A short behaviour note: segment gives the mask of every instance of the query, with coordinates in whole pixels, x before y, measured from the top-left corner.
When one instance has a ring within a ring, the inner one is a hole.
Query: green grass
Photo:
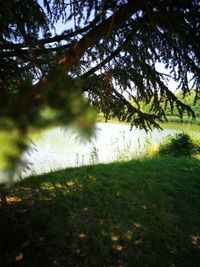
[[[161,123],[160,126],[164,129],[170,129],[174,130],[187,132],[190,133],[195,132],[200,133],[200,126],[196,124],[183,123],[169,122],[164,122],[166,123]]]
[[[200,125],[200,118],[198,117],[194,119],[186,116],[181,119],[177,116],[167,116],[168,122],[182,123],[191,124]]]
[[[180,122],[180,118],[176,117],[170,118],[173,116],[169,117],[167,122],[160,123],[161,128],[164,129],[170,129],[180,131],[190,132],[188,133],[196,132],[200,133],[200,125],[199,118],[198,118],[194,121],[192,121],[192,124],[190,119],[184,119],[183,122]],[[131,125],[129,123],[123,122],[118,122],[120,121],[116,118],[112,118],[107,122],[112,123]],[[98,117],[98,122],[105,122],[105,120],[102,114],[99,114]]]
[[[192,158],[184,158],[157,157],[153,158],[143,158],[121,163],[103,164],[63,170],[29,178],[7,189],[7,206],[0,206],[0,266],[22,266],[26,267],[39,266],[86,266],[91,267],[118,266],[192,267],[199,266],[200,254],[200,160]]]

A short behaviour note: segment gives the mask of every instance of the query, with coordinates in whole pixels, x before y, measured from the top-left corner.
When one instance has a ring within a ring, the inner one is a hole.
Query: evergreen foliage
[[[29,124],[33,127],[40,127],[46,123],[41,115],[41,111],[48,107],[57,112],[59,124],[64,124],[74,121],[79,122],[79,126],[85,126],[87,130],[93,126],[94,117],[91,113],[91,104],[104,114],[106,120],[114,116],[133,125],[143,128],[159,127],[158,121],[165,119],[166,112],[165,107],[169,104],[171,109],[176,108],[180,117],[186,112],[190,116],[194,117],[195,113],[190,107],[182,102],[167,86],[168,75],[158,72],[155,68],[156,62],[162,62],[170,71],[170,76],[177,82],[184,95],[189,91],[188,73],[192,74],[192,86],[195,90],[195,99],[199,98],[200,86],[200,6],[199,0],[179,0],[173,1],[151,0],[91,0],[28,0],[0,0],[0,107],[1,127],[17,127],[25,137]],[[151,103],[151,112],[144,112],[140,107],[140,100],[146,104]],[[75,95],[77,99],[75,107],[70,104]],[[59,33],[58,28],[62,23],[64,31]],[[92,117],[92,124],[88,121]],[[48,124],[53,123],[49,119]]]

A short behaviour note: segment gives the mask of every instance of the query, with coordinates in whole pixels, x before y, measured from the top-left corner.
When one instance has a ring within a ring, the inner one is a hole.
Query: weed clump
[[[187,156],[189,157],[196,154],[200,154],[200,141],[198,140],[193,139],[187,134],[183,132],[184,133],[178,133],[174,136],[169,136],[166,141],[166,142],[160,144],[160,146],[158,150],[158,154],[162,155],[175,156]]]

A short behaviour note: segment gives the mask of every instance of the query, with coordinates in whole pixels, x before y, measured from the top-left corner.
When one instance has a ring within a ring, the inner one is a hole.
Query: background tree
[[[91,111],[91,104],[108,119],[114,116],[133,125],[144,128],[159,127],[158,122],[165,119],[165,107],[169,103],[171,108],[176,107],[180,117],[185,112],[194,117],[195,115],[192,109],[177,98],[174,93],[169,90],[167,83],[169,76],[179,83],[179,87],[185,95],[189,90],[188,72],[192,75],[191,81],[196,93],[195,99],[199,98],[200,84],[200,6],[199,0],[92,0],[29,0],[0,0],[0,105],[1,127],[15,127],[19,129],[21,136],[25,136],[29,126],[40,127],[57,121],[60,125],[74,121],[87,130],[92,128],[94,121]],[[158,62],[162,62],[170,71],[170,75],[159,73],[154,66]],[[44,117],[42,112],[47,106],[56,111],[55,116],[50,119]],[[145,113],[140,108],[140,101],[151,104],[150,113]],[[63,28],[63,32],[57,34],[60,24]]]

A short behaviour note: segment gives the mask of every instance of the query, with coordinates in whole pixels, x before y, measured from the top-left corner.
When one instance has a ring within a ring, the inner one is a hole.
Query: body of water
[[[134,128],[130,131],[130,126],[121,124],[99,123],[96,126],[95,136],[90,139],[92,140],[85,140],[76,134],[78,133],[70,128],[57,128],[44,132],[39,140],[35,141],[33,139],[34,145],[25,153],[24,157],[31,165],[32,172],[41,173],[60,168],[73,167],[97,163],[107,163],[122,159],[127,159],[137,155],[143,152],[145,148],[145,144],[148,142],[155,144],[165,137],[170,134],[173,134],[177,131],[171,130],[154,130],[148,133],[143,130],[141,130]]]
[[[43,132],[39,140],[34,140],[30,147],[23,156],[23,160],[28,163],[28,168],[20,168],[21,177],[25,177],[34,174],[39,174],[62,168],[74,167],[91,164],[106,163],[121,160],[127,160],[139,155],[145,151],[145,146],[148,142],[153,145],[159,142],[168,135],[176,133],[176,130],[153,130],[146,133],[145,131],[134,128],[130,131],[130,126],[121,124],[101,123],[97,123],[95,136],[89,140],[85,140],[76,134],[78,133],[71,128],[57,128],[46,131]],[[5,180],[2,177],[1,180]]]

